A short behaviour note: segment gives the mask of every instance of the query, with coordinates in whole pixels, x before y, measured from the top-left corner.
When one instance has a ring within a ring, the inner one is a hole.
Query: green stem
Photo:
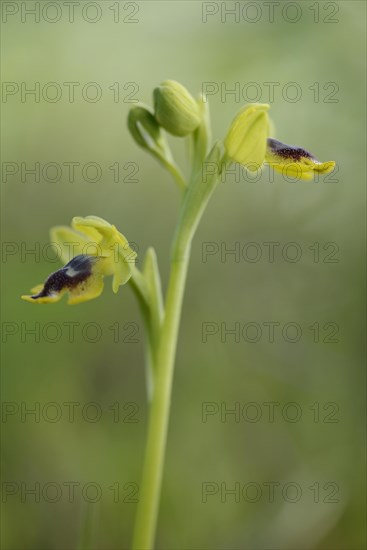
[[[166,162],[164,162],[164,165],[174,178],[180,189],[184,192],[187,187],[187,185],[184,176],[183,176],[181,171],[178,166],[174,163]]]
[[[160,339],[154,383],[154,393],[150,412],[147,441],[141,488],[133,541],[133,550],[147,550],[153,548],[158,512],[168,426],[174,365],[180,319],[190,251],[190,241],[183,246],[174,248],[166,302],[166,310]]]
[[[181,313],[192,239],[198,224],[216,184],[220,169],[218,165],[220,157],[220,147],[217,143],[206,158],[210,131],[207,105],[202,98],[199,102],[202,113],[202,122],[193,137],[194,150],[189,189],[174,161],[162,160],[179,185],[185,192],[172,250],[171,268],[166,299],[163,324],[154,323],[155,327],[159,326],[158,338],[154,336],[152,354],[154,365],[153,395],[149,413],[148,434],[146,446],[141,487],[133,538],[133,550],[151,550],[154,544],[162,481],[169,417],[174,366]],[[205,158],[217,169],[206,181],[202,181],[202,169]]]
[[[148,437],[146,447],[141,488],[133,539],[133,550],[152,550],[154,543],[164,463],[175,358],[182,305],[190,254],[191,243],[198,224],[217,183],[220,167],[204,184],[200,173],[192,183],[185,195],[176,231],[172,250],[171,269],[167,293],[164,318],[159,337],[154,377],[154,392],[149,414]],[[219,145],[215,144],[207,159],[218,168],[220,156]]]

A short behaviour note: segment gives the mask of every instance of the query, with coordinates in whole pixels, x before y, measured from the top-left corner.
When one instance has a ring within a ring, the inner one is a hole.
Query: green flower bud
[[[193,132],[199,125],[201,121],[200,109],[196,101],[186,89],[186,88],[177,82],[172,80],[167,80],[154,90],[153,94],[155,113],[155,117],[159,124],[168,132],[173,135],[183,137]]]
[[[159,125],[151,112],[146,108],[142,106],[136,106],[129,111],[127,124],[132,136],[138,145],[159,157],[165,157],[170,155],[168,147]]]
[[[240,110],[232,122],[224,142],[227,156],[231,160],[245,166],[250,170],[255,171],[262,165],[265,159],[267,144],[267,139],[269,136],[269,120],[267,112],[270,106],[266,104],[258,104],[254,103],[247,106]]]
[[[129,111],[127,124],[131,134],[136,143],[144,149],[148,150],[172,174],[181,188],[184,189],[186,184],[180,170],[175,163],[170,149],[165,136],[153,114],[144,106],[136,106]]]

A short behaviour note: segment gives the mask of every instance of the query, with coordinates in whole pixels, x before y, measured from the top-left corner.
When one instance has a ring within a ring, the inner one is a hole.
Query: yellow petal
[[[120,286],[126,284],[131,277],[131,271],[129,267],[127,267],[120,263],[117,268],[114,272],[112,284],[112,288],[114,293],[117,293]]]
[[[117,293],[119,286],[127,283],[130,278],[132,274],[131,265],[135,263],[135,259],[137,255],[127,244],[127,247],[118,246],[118,257],[113,259],[113,280],[112,284],[113,292]]]
[[[107,256],[111,255],[116,256],[116,249],[118,249],[118,254],[122,259],[127,257],[129,261],[133,261],[137,256],[135,252],[130,248],[128,240],[119,232],[115,226],[110,224],[105,220],[96,216],[88,216],[84,218],[80,217],[74,217],[72,221],[73,228],[90,237],[100,246],[100,250],[98,251],[98,255]]]
[[[91,240],[84,236],[79,232],[67,226],[55,226],[50,231],[50,239],[58,253],[62,262],[67,263],[75,256],[85,253],[92,253],[85,250],[87,245]]]
[[[90,215],[92,216],[80,217],[74,217],[72,221],[72,227],[77,230],[90,237],[94,241],[98,243],[102,240],[103,237],[108,237],[111,235],[112,227],[107,221],[103,219],[96,216]]]
[[[251,170],[257,170],[264,162],[267,146],[267,140],[269,133],[269,120],[267,112],[270,106],[266,104],[250,104],[241,109],[234,119],[227,133],[224,143],[227,155],[231,160],[245,166]]]

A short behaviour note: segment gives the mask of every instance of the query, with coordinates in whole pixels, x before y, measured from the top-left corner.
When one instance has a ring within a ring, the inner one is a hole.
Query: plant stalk
[[[166,301],[166,309],[159,344],[155,377],[153,397],[150,410],[147,441],[145,455],[141,488],[133,539],[133,550],[151,550],[154,544],[163,472],[169,417],[174,366],[181,312],[190,254],[190,241],[183,247],[179,247],[180,253],[176,253],[176,246],[174,249]]]

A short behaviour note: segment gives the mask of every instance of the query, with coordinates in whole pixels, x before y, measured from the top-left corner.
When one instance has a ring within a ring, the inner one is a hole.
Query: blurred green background
[[[239,178],[231,174],[218,187],[194,242],[180,333],[166,463],[156,545],[160,549],[364,549],[365,431],[363,344],[365,334],[363,296],[365,141],[365,2],[313,2],[279,3],[271,23],[267,3],[140,2],[100,2],[75,5],[74,22],[69,22],[68,8],[60,1],[61,20],[50,23],[60,12],[50,5],[37,22],[21,10],[35,2],[3,2],[3,80],[13,95],[3,95],[2,198],[3,230],[2,327],[3,467],[2,540],[4,550],[128,549],[136,507],[134,495],[140,479],[147,422],[144,370],[144,339],[138,307],[128,285],[115,296],[108,283],[101,299],[70,308],[63,302],[54,306],[34,307],[19,298],[60,265],[46,258],[49,227],[69,223],[74,215],[96,214],[115,224],[138,248],[140,265],[149,244],[157,250],[164,286],[167,281],[169,249],[179,204],[179,194],[169,176],[131,140],[125,124],[131,98],[151,105],[153,88],[165,78],[177,79],[196,95],[207,81],[232,89],[238,84],[252,98],[260,90],[258,101],[269,102],[268,82],[277,82],[270,108],[278,139],[307,148],[321,160],[337,160],[338,173],[317,182],[290,182],[265,170],[256,183],[242,172]],[[231,119],[246,100],[218,92],[209,97],[214,138],[223,138]],[[51,161],[63,167],[59,179],[53,168],[36,183],[32,175],[21,177],[21,162],[29,169],[38,161],[41,169]],[[256,242],[262,254],[256,263],[247,256],[226,256],[224,251]],[[281,334],[286,323],[298,323],[303,334],[294,344]],[[89,82],[97,83],[103,95],[94,103],[83,97],[81,90]],[[179,163],[185,168],[187,150],[181,139],[170,141]],[[296,243],[302,257],[293,263],[280,253],[289,242]],[[93,183],[93,167],[85,178],[81,168],[88,162],[98,163],[102,177]],[[40,82],[40,101],[20,93],[22,84],[29,88]],[[236,325],[249,328],[248,338],[224,334]],[[56,82],[63,93],[59,101],[49,102],[56,88],[43,88],[46,83]],[[265,322],[276,322],[274,342],[269,341]],[[273,263],[269,261],[267,242],[278,242]],[[75,102],[69,102],[66,82],[75,82]],[[203,323],[219,329],[204,341]],[[73,183],[64,163],[77,162]],[[215,254],[203,257],[207,243],[214,243]],[[236,17],[225,14],[224,7],[240,9]],[[259,325],[262,331],[257,342],[249,342]],[[39,418],[25,413],[25,408],[40,410]],[[276,403],[273,422],[266,403]],[[208,402],[215,413],[203,418]],[[119,163],[119,178],[108,168]],[[296,83],[300,99],[292,102],[296,89],[288,83]],[[274,499],[269,498],[269,482],[274,484]],[[214,12],[203,23],[203,9]],[[86,540],[82,534],[85,524],[91,528]],[[70,482],[76,482],[74,496],[69,494]],[[336,326],[335,342],[326,341]],[[224,414],[237,406],[238,416]],[[39,246],[40,254],[24,253]],[[74,339],[68,336],[74,322]],[[319,343],[314,334],[319,323]],[[74,406],[74,420],[67,412]],[[126,177],[134,170],[133,183]]]

